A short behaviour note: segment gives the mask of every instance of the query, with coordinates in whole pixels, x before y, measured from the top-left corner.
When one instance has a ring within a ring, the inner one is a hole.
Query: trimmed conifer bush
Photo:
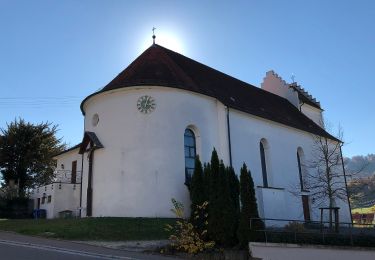
[[[190,186],[191,209],[191,213],[190,222],[194,225],[197,230],[202,232],[205,228],[204,220],[203,216],[196,217],[198,213],[197,212],[199,206],[208,201],[207,194],[205,190],[205,182],[202,165],[200,160],[198,156],[196,156],[195,163],[195,167]]]
[[[231,167],[227,167],[226,170],[227,179],[227,183],[229,187],[230,205],[231,205],[230,210],[231,210],[230,215],[230,219],[228,220],[231,224],[230,229],[230,233],[232,237],[231,240],[231,244],[233,245],[237,243],[237,231],[239,223],[240,208],[239,197],[239,181],[237,176],[235,173],[234,169]]]
[[[223,162],[219,160],[216,150],[214,149],[212,153],[210,170],[205,169],[205,172],[209,173],[207,177],[208,181],[209,193],[208,197],[209,199],[209,208],[208,231],[209,237],[220,245],[223,246],[231,246],[237,243],[236,233],[238,224],[238,211],[239,207],[238,196],[238,180],[233,170],[225,166]]]
[[[222,160],[220,160],[215,149],[212,152],[210,163],[206,163],[203,167],[198,157],[196,158],[195,169],[192,179],[190,190],[190,194],[192,203],[191,208],[192,212],[191,221],[198,230],[201,230],[206,226],[193,217],[196,215],[198,205],[208,201],[208,238],[215,241],[220,246],[231,246],[236,245],[238,241],[245,245],[248,240],[250,235],[249,222],[251,217],[258,217],[254,188],[250,173],[247,169],[245,163],[241,171],[241,187],[237,176],[233,168],[225,166]],[[240,214],[240,189],[241,191],[242,212]],[[261,222],[255,223],[258,229]],[[246,178],[243,177],[244,173],[246,173]]]
[[[221,191],[220,186],[220,171],[219,173],[220,164],[218,156],[216,150],[214,149],[211,156],[211,161],[209,174],[208,178],[209,190],[209,205],[208,210],[209,214],[208,223],[208,233],[210,238],[219,243],[221,239],[222,207],[220,200],[220,195]]]
[[[252,221],[251,230],[250,227],[250,219],[255,219],[259,218],[257,203],[255,195],[254,185],[253,180],[251,176],[251,172],[247,168],[246,164],[244,163],[241,169],[240,178],[240,190],[241,208],[239,224],[238,232],[237,232],[240,245],[243,249],[247,247],[249,241],[253,241],[257,239],[257,234],[256,230],[264,229],[264,223],[260,220]]]

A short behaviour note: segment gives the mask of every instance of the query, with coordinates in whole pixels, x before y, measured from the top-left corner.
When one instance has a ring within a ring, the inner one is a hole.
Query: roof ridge
[[[254,87],[258,89],[260,89],[260,88],[253,85],[240,79],[236,78],[235,77],[228,74],[219,70],[202,63],[198,61],[188,57],[182,54],[169,49],[164,47],[157,44],[155,44],[167,51],[183,57],[191,61],[207,68],[214,71],[219,73],[223,75],[224,76],[229,77],[239,82],[241,82],[247,85]],[[268,93],[267,90],[266,92]]]
[[[185,57],[185,58],[189,58],[181,54],[168,49],[157,44],[154,44],[159,47],[163,50],[164,55],[166,56],[169,62],[173,63],[175,67],[180,71],[178,72],[182,72],[182,73],[192,84],[193,85],[197,85],[197,83],[193,80],[191,76],[184,71],[179,64],[178,64],[168,55],[168,51],[172,52]],[[173,67],[170,68],[173,69]]]
[[[186,56],[175,51],[169,49],[157,44],[154,44],[161,48],[168,53],[173,53],[174,55],[178,55],[183,57],[191,61],[207,68],[221,74],[226,77],[230,77],[230,78],[239,82],[243,84],[240,87],[245,89],[249,87],[256,91],[261,92],[267,95],[272,96],[277,99],[278,99],[283,102],[285,101],[285,98],[281,97],[278,95],[271,92],[265,90],[261,88],[239,79],[232,76],[200,62]],[[284,82],[286,86],[290,85],[284,80],[275,72],[272,70],[270,71],[277,77]],[[227,105],[225,101],[218,98],[215,98],[221,101],[223,103]],[[233,103],[234,101],[233,100],[234,98],[230,96],[227,97],[230,99]],[[188,74],[184,72],[184,74],[191,78]],[[176,65],[180,68],[180,67],[177,63]],[[289,104],[287,101],[286,104],[288,103]],[[168,56],[170,59],[169,55]]]

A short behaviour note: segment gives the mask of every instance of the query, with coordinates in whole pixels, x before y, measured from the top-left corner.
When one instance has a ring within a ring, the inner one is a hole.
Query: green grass
[[[362,214],[375,213],[375,206],[371,206],[373,207],[366,207],[368,208],[362,207],[364,208],[358,208],[352,209],[352,214],[358,213]]]
[[[164,230],[165,224],[171,224],[175,223],[175,219],[157,218],[110,218],[105,217],[101,218],[64,219],[40,220],[29,219],[15,220],[0,220],[0,230],[7,231],[12,231],[23,234],[30,235],[45,236],[70,240],[90,240],[113,241],[136,240],[149,240],[168,239],[169,233]]]

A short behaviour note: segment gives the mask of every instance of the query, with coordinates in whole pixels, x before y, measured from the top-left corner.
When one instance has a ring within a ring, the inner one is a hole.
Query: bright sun
[[[155,31],[156,40],[155,38],[155,43],[162,46],[172,50],[181,54],[184,54],[185,49],[181,41],[179,39],[181,38],[176,35],[172,33],[168,32],[157,31],[157,28]],[[152,41],[152,31],[144,42],[142,46],[142,50],[139,50],[142,52],[152,45]]]

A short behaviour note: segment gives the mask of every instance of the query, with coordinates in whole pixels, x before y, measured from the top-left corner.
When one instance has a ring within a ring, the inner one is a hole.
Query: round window
[[[98,114],[94,114],[92,118],[92,124],[93,126],[97,126],[99,122],[99,118]]]

